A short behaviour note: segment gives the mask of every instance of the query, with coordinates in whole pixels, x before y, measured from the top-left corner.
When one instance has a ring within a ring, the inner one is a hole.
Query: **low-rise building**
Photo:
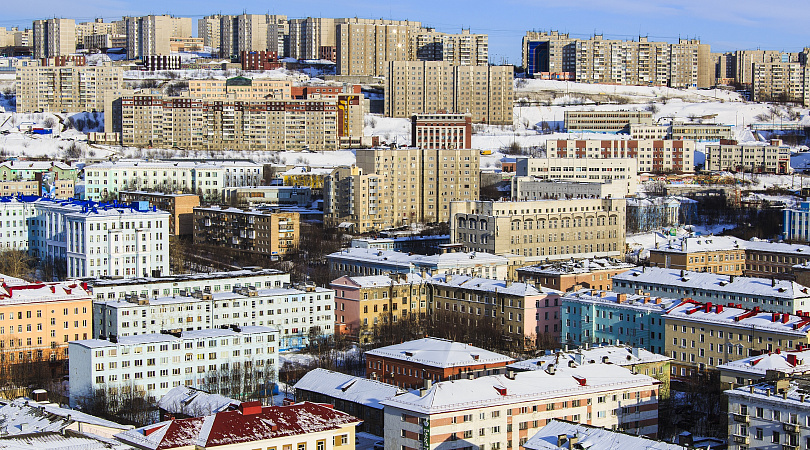
[[[646,232],[667,227],[676,227],[681,224],[681,202],[675,198],[657,197],[650,198],[633,198],[627,200],[627,226],[628,232],[633,233]],[[685,202],[693,202],[686,198]]]
[[[185,295],[174,295],[166,297],[143,297],[132,295],[123,299],[99,301],[93,302],[93,336],[101,339],[171,331],[193,331],[236,324],[242,326],[271,326],[279,328],[279,345],[280,351],[301,349],[310,343],[310,337],[329,337],[333,335],[335,298],[333,290],[311,286],[260,288],[252,286],[234,287],[231,292],[189,292]]]
[[[372,435],[380,437],[384,436],[384,415],[382,401],[408,392],[394,385],[375,380],[340,373],[320,368],[317,368],[306,373],[295,385],[295,402],[304,402],[304,401],[334,405],[336,410],[348,413],[362,420],[361,430]]]
[[[577,261],[558,261],[523,267],[516,269],[518,281],[534,283],[547,288],[568,292],[583,289],[612,290],[612,277],[636,267],[635,265],[608,258],[601,258],[597,259],[585,259]]]
[[[223,411],[235,409],[243,402],[217,394],[212,394],[187,386],[182,385],[172,389],[160,398],[157,404],[161,414],[161,420],[169,420],[169,418],[174,418],[178,419],[211,415]]]
[[[34,390],[32,393],[33,399],[25,398],[19,398],[12,400],[4,400],[0,408],[0,427],[4,428],[4,446],[16,437],[48,436],[48,433],[74,437],[92,435],[108,442],[114,442],[113,436],[118,433],[133,429],[133,425],[124,425],[94,416],[78,410],[60,407],[59,405],[45,401],[37,401],[38,394],[47,392]],[[39,445],[19,446],[23,448],[61,448],[52,441],[44,441]],[[114,450],[118,447],[92,446],[76,446],[80,448],[101,449],[109,448]],[[18,448],[13,445],[5,448]],[[64,448],[72,448],[67,444]]]
[[[807,418],[810,413],[810,399],[807,395],[804,383],[783,379],[729,390],[724,392],[728,398],[728,450],[743,450],[751,448],[785,448],[798,449],[805,445],[810,436]]]
[[[577,292],[568,294],[561,298],[560,316],[562,329],[560,342],[573,345],[602,344],[616,345],[623,344],[648,349],[652,352],[663,354],[665,347],[665,326],[664,313],[678,301],[669,298],[651,297],[647,295],[621,294],[610,291],[600,291],[584,289]]]
[[[156,333],[116,338],[111,340],[89,339],[69,342],[70,360],[71,406],[91,403],[97,396],[106,394],[108,399],[123,398],[119,394],[136,393],[154,403],[172,388],[183,385],[226,395],[243,395],[262,387],[269,389],[269,383],[274,381],[278,366],[278,329],[269,327],[240,327],[235,325],[225,329],[208,329],[169,334]],[[229,371],[233,377],[237,373],[241,382],[248,384],[241,390],[229,383],[218,384],[220,371]],[[111,404],[109,410],[115,410],[123,405]],[[237,392],[229,392],[230,387]]]
[[[77,168],[65,163],[57,161],[37,161],[11,160],[0,163],[0,180],[7,181],[36,180],[38,175],[51,172],[55,174],[55,179],[68,179],[77,180],[79,171]]]
[[[632,158],[637,160],[637,171],[659,173],[669,172],[682,173],[690,173],[694,171],[694,160],[695,142],[690,140],[655,140],[651,139],[643,140],[631,139],[591,140],[562,139],[547,141],[547,156],[555,158],[565,158],[569,160],[568,167],[573,164],[580,166],[576,159],[593,159]]]
[[[564,126],[567,132],[585,132],[612,133],[627,130],[631,124],[652,125],[652,112],[646,111],[594,111],[572,110],[564,110]]]
[[[440,252],[440,247],[450,243],[450,235],[443,234],[439,235],[419,235],[397,236],[374,238],[366,238],[360,237],[352,240],[351,245],[352,248],[364,248],[423,254],[428,255]]]
[[[224,199],[225,203],[236,206],[248,206],[250,207],[258,205],[293,206],[305,207],[310,205],[312,200],[311,191],[310,187],[284,186],[246,186],[242,187],[225,189],[224,194]]]
[[[718,144],[709,144],[705,146],[705,170],[718,171],[745,172],[786,174],[793,173],[790,164],[790,147],[783,144],[781,140],[775,139],[766,144],[761,142],[738,144],[736,140],[722,141]]]
[[[361,248],[349,248],[327,255],[331,275],[337,277],[346,275],[353,276],[383,275],[391,273],[412,273],[434,275],[449,273],[466,275],[485,278],[506,279],[508,275],[509,261],[507,257],[481,252],[455,252],[426,256],[390,251]]]
[[[532,177],[523,177],[517,176],[512,178],[511,187],[511,199],[526,201],[548,199],[602,198],[618,198],[635,195],[635,191],[630,193],[628,180],[596,180],[592,181],[582,180],[543,179]]]
[[[169,233],[176,236],[185,236],[193,234],[193,208],[200,206],[200,199],[199,195],[193,194],[166,194],[158,192],[130,191],[119,191],[119,201],[126,203],[131,203],[143,201],[148,202],[150,206],[170,213],[169,222]]]
[[[208,450],[226,446],[237,448],[289,448],[335,450],[347,450],[355,448],[355,427],[361,423],[360,419],[336,410],[330,406],[306,402],[283,406],[264,406],[258,401],[240,403],[239,409],[219,412],[208,416],[171,420],[120,433],[115,438],[137,448],[171,450],[193,448],[201,450]]]
[[[412,147],[417,148],[442,149],[471,149],[472,121],[471,115],[467,114],[418,114],[411,117],[412,137]]]
[[[634,269],[615,276],[613,280],[613,291],[631,294],[641,292],[654,296],[663,296],[677,298],[690,298],[697,301],[721,303],[733,303],[749,309],[757,308],[766,311],[795,314],[800,311],[810,309],[810,292],[808,288],[792,281],[728,275],[720,275],[707,272],[689,272],[681,270],[650,267]]]
[[[591,450],[609,450],[637,448],[664,450],[688,450],[688,446],[659,441],[627,433],[589,425],[581,424],[560,420],[552,419],[523,445],[521,447],[527,450],[547,450],[576,449],[578,445],[585,446]]]
[[[444,339],[430,337],[374,349],[366,352],[366,378],[378,380],[401,387],[412,389],[424,386],[426,381],[435,382],[501,374],[506,373],[506,366],[515,360],[513,358],[473,346]]]
[[[300,236],[300,215],[295,212],[275,212],[268,210],[244,209],[223,206],[219,207],[194,207],[194,242],[197,246],[202,244],[242,251],[275,260],[285,257],[298,247]]]
[[[460,440],[466,445],[491,448],[518,448],[552,419],[562,419],[607,428],[618,427],[640,435],[653,436],[657,434],[659,382],[651,377],[633,373],[628,369],[613,365],[594,365],[574,367],[559,364],[545,370],[439,382],[417,392],[403,394],[383,401],[385,417],[385,444],[390,448],[412,448],[439,449],[447,440]]]
[[[810,350],[799,344],[796,349],[778,349],[764,352],[743,358],[727,362],[717,367],[720,372],[720,381],[723,386],[730,389],[758,383],[774,372],[778,373],[780,377],[802,376],[810,372]]]
[[[545,158],[517,158],[516,163],[515,175],[519,177],[529,176],[543,180],[550,180],[557,179],[575,181],[593,181],[627,183],[628,195],[634,195],[638,189],[638,182],[639,162],[636,158],[627,156],[606,158],[594,157],[578,157],[573,159],[569,157],[555,157],[549,152]]]
[[[39,182],[32,180],[20,180],[18,181],[0,181],[0,196],[3,197],[23,195],[24,196],[36,196],[40,194],[40,189]]]
[[[708,123],[687,123],[675,121],[671,124],[667,138],[671,139],[682,140],[709,141],[716,141],[733,139],[734,135],[731,125],[716,124]]]

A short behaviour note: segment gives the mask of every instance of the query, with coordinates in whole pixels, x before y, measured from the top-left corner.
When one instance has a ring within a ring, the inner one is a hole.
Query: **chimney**
[[[716,306],[716,313],[719,314],[723,312],[723,306],[724,305],[718,304]]]
[[[617,302],[621,304],[622,303],[624,303],[627,299],[627,294],[625,293],[620,293],[618,294],[617,295]]]
[[[661,304],[662,302],[662,298],[658,297],[657,297],[655,301],[656,304]]]
[[[579,438],[575,435],[568,440],[568,446],[569,450],[574,450],[574,447],[577,443],[578,439]]]
[[[563,447],[567,440],[567,435],[565,434],[559,434],[557,437],[557,447]]]
[[[776,282],[775,278],[771,278],[771,286],[775,288]]]

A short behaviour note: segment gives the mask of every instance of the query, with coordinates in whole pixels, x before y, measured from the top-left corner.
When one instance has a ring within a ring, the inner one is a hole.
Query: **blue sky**
[[[286,14],[290,18],[313,16],[383,18],[416,20],[445,32],[456,32],[462,28],[471,28],[473,32],[489,34],[490,59],[497,63],[504,61],[520,65],[520,40],[526,30],[557,30],[570,33],[572,37],[587,37],[595,33],[604,34],[606,38],[632,39],[638,36],[649,36],[651,40],[677,41],[678,37],[698,38],[711,45],[713,51],[762,48],[789,51],[800,51],[805,45],[810,46],[807,20],[810,15],[810,3],[805,0],[780,0],[765,2],[758,0],[676,0],[668,1],[646,0],[565,0],[561,1],[519,0],[469,1],[447,0],[402,0],[395,2],[360,0],[315,1],[309,0],[276,3],[248,0],[235,3],[209,0],[158,1],[154,0],[87,0],[79,1],[30,0],[5,2],[0,18],[0,26],[30,27],[33,19],[52,17],[70,17],[84,22],[99,16],[110,22],[123,15],[168,14],[198,18],[211,13],[237,14],[242,12]]]

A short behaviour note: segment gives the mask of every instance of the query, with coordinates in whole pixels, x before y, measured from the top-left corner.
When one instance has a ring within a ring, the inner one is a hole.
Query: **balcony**
[[[733,435],[733,442],[737,444],[745,444],[745,445],[749,444],[749,437],[747,436],[737,435]]]
[[[734,417],[734,421],[744,423],[748,423],[750,422],[749,415],[745,414],[739,414],[735,413],[733,415]]]
[[[792,433],[799,433],[799,425],[795,424],[787,423],[783,423],[783,429],[785,432]]]
[[[783,444],[782,445],[782,449],[785,450],[800,450],[800,446],[799,445]]]

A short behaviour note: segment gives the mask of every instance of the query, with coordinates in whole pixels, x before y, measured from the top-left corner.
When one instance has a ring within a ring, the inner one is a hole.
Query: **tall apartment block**
[[[91,22],[83,22],[75,25],[76,46],[80,48],[92,48],[85,45],[86,39],[92,36],[109,35],[115,35],[118,27],[115,23],[105,22],[100,17]]]
[[[367,76],[385,76],[387,61],[404,60],[409,60],[409,42],[413,39],[413,35],[419,31],[421,26],[421,22],[380,20],[349,19],[348,23],[340,23],[336,25],[336,38],[337,74],[342,75]]]
[[[761,102],[780,101],[785,101],[801,103],[805,106],[810,105],[810,66],[803,65],[797,62],[765,62],[761,63],[753,63],[751,69],[751,88],[752,100]]]
[[[453,34],[438,32],[429,27],[420,31],[412,38],[411,42],[413,59],[421,61],[447,61],[454,65],[488,65],[488,34],[471,34],[469,29],[462,29],[461,34]]]
[[[27,29],[21,30],[17,27],[6,28],[4,27],[0,27],[0,48],[11,47],[33,47],[33,33],[31,29]]]
[[[192,37],[192,18],[179,18],[166,15],[150,15],[139,17],[124,17],[127,42],[127,59],[136,59],[151,55],[171,55],[171,46],[170,42],[172,37]]]
[[[631,85],[661,85],[673,87],[707,87],[714,84],[715,68],[709,46],[696,40],[680,39],[678,43],[651,42],[644,36],[635,41],[605,39],[601,34],[588,39],[578,39],[553,31],[549,32],[527,32],[523,39],[523,64],[529,74],[547,79],[568,80],[580,82]]]
[[[54,18],[55,19],[39,20],[33,21],[33,55],[35,59],[48,58],[59,56],[65,56],[76,52],[76,25],[74,19]]]
[[[104,65],[102,66],[65,66],[57,67],[25,66],[17,68],[16,75],[17,103],[17,111],[25,113],[36,112],[104,111],[105,107],[104,99],[107,91],[121,90],[122,68]]]
[[[410,117],[416,114],[449,113],[470,114],[474,123],[509,124],[513,123],[513,110],[512,106],[514,94],[512,66],[455,66],[445,61],[388,61],[385,90],[385,115],[391,117]]]
[[[289,33],[289,56],[298,59],[319,59],[325,50],[330,49],[333,54],[336,46],[336,27],[337,23],[341,23],[343,19],[307,17],[303,19],[292,19],[288,21]]]
[[[466,251],[486,252],[500,255],[509,254],[522,254],[527,264],[548,260],[612,257],[620,257],[624,254],[625,242],[625,198],[609,198],[605,199],[576,199],[498,202],[486,201],[456,201],[451,203],[451,217],[450,226],[452,242],[462,244]]]
[[[217,55],[221,44],[221,21],[222,15],[218,14],[214,14],[198,19],[197,26],[197,36],[203,39],[203,45],[206,47],[211,47],[212,49]]]

